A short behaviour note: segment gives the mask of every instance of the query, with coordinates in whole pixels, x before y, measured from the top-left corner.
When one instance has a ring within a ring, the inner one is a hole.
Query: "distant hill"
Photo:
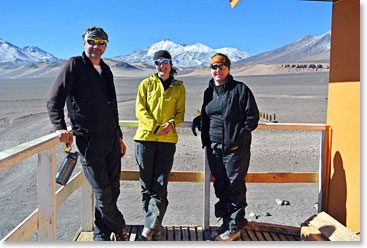
[[[234,62],[234,64],[250,64],[269,63],[273,63],[294,62],[301,61],[310,60],[310,58],[317,58],[317,56],[323,56],[322,58],[325,62],[325,59],[329,60],[326,53],[330,51],[331,37],[331,30],[323,35],[315,37],[308,35],[300,39],[285,46],[266,52],[255,55],[239,61]]]
[[[173,55],[173,65],[179,69],[181,75],[199,75],[203,71],[208,70],[209,61],[212,55],[218,52],[221,52],[228,55],[232,62],[232,69],[237,68],[239,74],[278,73],[294,73],[329,70],[327,65],[330,59],[330,31],[322,35],[315,37],[308,35],[300,39],[285,46],[263,53],[252,55],[234,48],[229,48],[213,49],[200,43],[189,45],[181,43],[176,43],[170,40],[163,40],[155,43],[145,48],[136,50],[130,55],[119,56],[112,58],[103,58],[106,63],[110,66],[113,72],[116,77],[143,77],[148,75],[154,71],[154,67],[151,60],[154,52],[161,49],[166,49]],[[34,78],[40,77],[49,78],[56,78],[61,66],[65,62],[36,47],[32,47],[28,46],[23,48],[16,47],[10,43],[0,39],[0,78],[25,78],[29,77]],[[241,69],[235,65],[245,65],[248,64],[273,64],[273,66],[241,67]],[[316,68],[310,67],[315,63],[321,63],[323,67],[321,69],[316,64]],[[306,63],[306,67],[301,63]],[[276,66],[275,64],[281,64],[280,66]],[[289,66],[286,64],[293,63]]]
[[[112,59],[129,63],[132,62],[139,62],[152,63],[152,57],[155,51],[164,49],[169,51],[173,58],[173,65],[177,67],[196,67],[204,65],[207,65],[211,57],[216,53],[220,52],[225,54],[233,61],[238,61],[250,57],[250,54],[247,53],[235,48],[229,48],[213,49],[203,44],[199,43],[193,45],[189,45],[182,43],[176,43],[170,40],[166,39],[155,43],[145,48],[136,50],[132,54],[128,55],[113,57]]]
[[[39,62],[52,62],[61,60],[57,58],[51,54],[42,50],[40,48],[32,46],[27,46],[23,48],[20,48],[4,40],[0,39],[0,63],[16,63]]]

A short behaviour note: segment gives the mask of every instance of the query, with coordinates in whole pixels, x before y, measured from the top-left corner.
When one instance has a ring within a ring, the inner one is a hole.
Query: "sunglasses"
[[[154,60],[154,64],[157,66],[161,66],[159,65],[163,64],[165,65],[169,63],[170,59],[165,59],[161,60]]]
[[[90,45],[94,45],[96,44],[101,45],[101,46],[106,44],[107,42],[107,40],[98,40],[90,38],[85,39],[85,41]]]
[[[210,69],[217,70],[219,68],[221,70],[225,69],[226,67],[226,65],[222,64],[220,65],[213,65],[209,66],[212,68]]]

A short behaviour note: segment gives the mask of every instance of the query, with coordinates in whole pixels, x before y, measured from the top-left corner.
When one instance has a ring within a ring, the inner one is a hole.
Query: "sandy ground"
[[[241,76],[234,75],[237,80],[245,82],[253,91],[261,112],[276,114],[279,123],[325,123],[326,119],[328,80],[328,72],[312,73]],[[33,79],[0,79],[0,147],[1,151],[52,132],[46,109],[46,97],[54,78]],[[277,131],[255,130],[253,134],[252,154],[249,172],[318,172],[320,141],[321,133],[317,131]],[[247,217],[251,220],[263,222],[298,226],[309,217],[317,212],[314,206],[318,199],[318,184],[248,184],[248,198]],[[0,173],[0,207],[1,211],[0,226],[0,238],[2,238],[37,207],[36,176],[37,158],[34,156]],[[203,185],[199,183],[171,183],[169,185],[169,205],[163,224],[202,224]],[[192,136],[190,129],[180,129],[173,171],[202,171],[204,159],[199,137]],[[57,240],[71,240],[80,225],[80,191],[76,191],[57,211]],[[143,224],[144,217],[141,205],[140,187],[138,182],[121,182],[121,193],[118,204],[128,224]],[[119,108],[120,120],[135,120],[134,108],[137,87],[142,78],[115,78]],[[209,76],[203,75],[194,76],[176,76],[184,81],[187,93],[185,121],[191,121],[201,105],[203,91],[207,86]],[[132,128],[123,128],[125,142],[128,149],[126,156],[122,161],[124,169],[137,170],[133,149],[133,136],[136,130]],[[58,144],[56,161],[58,166],[63,159],[62,146]],[[290,206],[277,206],[275,199],[289,200]],[[216,201],[212,187],[211,189],[211,207]],[[218,224],[212,210],[210,224]],[[249,217],[250,213],[259,215],[258,219]],[[75,171],[81,170],[79,162]],[[267,211],[272,216],[264,216]],[[36,239],[38,235],[33,235],[32,240]]]

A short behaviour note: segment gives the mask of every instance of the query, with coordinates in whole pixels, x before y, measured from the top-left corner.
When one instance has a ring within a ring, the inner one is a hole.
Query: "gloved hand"
[[[201,130],[201,116],[198,116],[194,118],[192,124],[191,128],[194,135],[197,136],[196,129],[197,128],[200,132]]]

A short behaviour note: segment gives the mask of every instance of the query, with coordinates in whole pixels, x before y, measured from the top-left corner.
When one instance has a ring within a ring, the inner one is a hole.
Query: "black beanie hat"
[[[160,51],[156,51],[153,56],[153,61],[158,59],[162,57],[167,59],[171,59],[171,56],[168,51],[164,50],[158,50]]]

